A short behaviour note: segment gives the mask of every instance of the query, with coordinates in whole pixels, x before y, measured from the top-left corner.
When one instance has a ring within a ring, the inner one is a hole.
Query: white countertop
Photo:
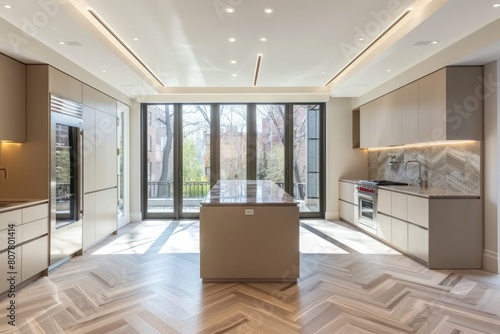
[[[378,189],[383,189],[406,194],[420,197],[436,199],[478,199],[481,197],[479,195],[475,195],[469,194],[453,191],[445,190],[434,188],[423,187],[413,186],[378,186]]]
[[[266,180],[221,180],[213,187],[202,202],[201,205],[297,205],[298,203],[293,197],[288,194],[281,188],[277,186],[274,182]]]

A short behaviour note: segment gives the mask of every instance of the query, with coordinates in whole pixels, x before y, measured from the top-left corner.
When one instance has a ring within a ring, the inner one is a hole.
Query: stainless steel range
[[[360,180],[356,186],[358,193],[358,201],[359,219],[359,223],[366,227],[370,229],[372,233],[377,233],[377,225],[376,221],[377,211],[377,204],[378,186],[401,185],[407,185],[406,183],[384,180]]]

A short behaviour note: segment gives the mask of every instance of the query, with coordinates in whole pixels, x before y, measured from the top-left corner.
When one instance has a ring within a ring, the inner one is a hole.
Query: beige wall
[[[351,98],[332,98],[327,102],[326,109],[326,203],[326,209],[325,218],[328,220],[339,220],[339,179],[362,179],[367,177],[367,152],[364,150],[356,150],[352,149],[352,121]]]
[[[130,162],[129,166],[130,170],[130,220],[133,222],[142,221],[141,206],[141,188],[140,183],[141,169],[140,162],[141,158],[140,153],[140,144],[141,140],[140,135],[140,104],[136,102],[131,104],[130,111]]]
[[[500,60],[488,64],[484,66],[485,88],[484,121],[484,157],[483,161],[484,169],[484,238],[483,269],[495,273],[499,273],[500,261],[498,254],[500,241],[500,233],[499,224],[500,218],[498,209],[499,203],[498,190],[500,185],[499,180],[499,151],[500,147],[499,143],[500,117],[500,91],[498,85],[500,77]]]

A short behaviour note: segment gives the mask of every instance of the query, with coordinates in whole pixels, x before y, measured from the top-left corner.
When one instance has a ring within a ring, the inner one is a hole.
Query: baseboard
[[[142,212],[130,212],[130,222],[138,222],[142,221]]]
[[[335,220],[339,220],[340,218],[339,211],[326,211],[325,214],[325,220],[331,221]]]
[[[496,274],[499,274],[499,264],[498,253],[488,250],[484,249],[483,254],[483,270]]]

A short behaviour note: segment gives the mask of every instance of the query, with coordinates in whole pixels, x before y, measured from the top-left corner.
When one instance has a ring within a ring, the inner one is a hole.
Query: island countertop
[[[202,202],[201,206],[214,205],[262,205],[295,206],[299,203],[291,196],[273,182],[268,180],[220,180],[209,192]]]

